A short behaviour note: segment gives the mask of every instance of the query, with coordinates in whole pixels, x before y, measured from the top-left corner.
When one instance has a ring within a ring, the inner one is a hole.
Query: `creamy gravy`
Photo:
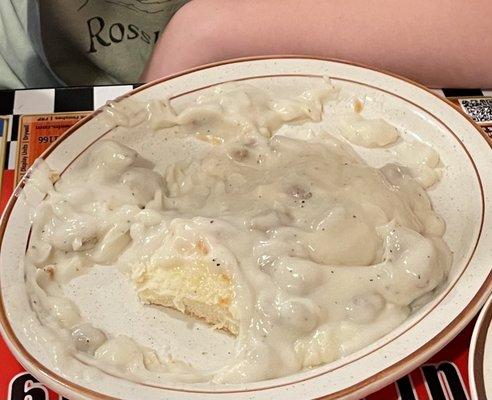
[[[394,151],[402,164],[389,164],[380,169],[369,167],[346,141],[366,147],[388,146],[398,139],[398,131],[382,119],[367,120],[358,114],[340,116],[341,139],[324,132],[293,137],[274,134],[283,124],[322,120],[324,102],[337,100],[336,90],[327,83],[317,89],[282,99],[249,85],[227,85],[208,90],[194,105],[176,114],[168,103],[154,102],[145,105],[126,101],[107,110],[108,117],[126,126],[148,123],[159,136],[161,129],[176,129],[176,140],[197,142],[200,150],[192,160],[153,164],[128,147],[111,139],[100,141],[91,148],[88,156],[56,181],[45,165],[39,165],[30,180],[48,196],[36,207],[26,266],[28,289],[36,312],[43,323],[59,331],[60,339],[73,356],[101,369],[137,380],[182,381],[249,382],[278,377],[339,358],[369,344],[398,326],[411,314],[413,304],[436,288],[445,278],[452,262],[450,252],[442,238],[446,225],[434,211],[424,189],[440,179],[438,154],[424,143],[398,143]],[[115,265],[131,280],[149,272],[148,266],[176,261],[195,262],[199,256],[234,278],[235,297],[231,308],[240,325],[236,348],[229,364],[213,372],[175,360],[160,360],[154,353],[127,336],[113,336],[85,322],[74,304],[64,296],[62,286],[96,265]],[[200,240],[211,250],[205,255],[199,255],[195,247]]]

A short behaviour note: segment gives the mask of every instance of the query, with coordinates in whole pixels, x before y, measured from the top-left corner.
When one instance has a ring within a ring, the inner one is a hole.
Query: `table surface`
[[[2,211],[16,183],[38,155],[54,141],[65,130],[91,111],[103,105],[108,101],[138,86],[139,85],[115,85],[107,86],[64,88],[55,88],[9,91],[0,91],[0,164],[3,168],[0,172],[0,211]],[[467,363],[469,346],[475,318],[452,342],[424,364],[404,377],[377,392],[366,397],[367,400],[423,400],[470,399]],[[62,397],[38,384],[36,379],[26,372],[9,351],[4,341],[0,337],[0,399],[15,400],[61,400]],[[465,111],[492,137],[492,91],[476,89],[443,89],[434,91],[438,94],[446,97]]]

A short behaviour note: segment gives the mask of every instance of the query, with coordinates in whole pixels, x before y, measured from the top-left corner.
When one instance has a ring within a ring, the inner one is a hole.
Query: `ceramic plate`
[[[138,100],[171,98],[172,104],[179,108],[194,100],[206,88],[229,81],[242,81],[273,89],[284,88],[303,89],[328,75],[346,96],[364,98],[366,116],[381,116],[397,127],[404,138],[417,138],[437,149],[445,166],[442,181],[429,192],[434,206],[447,222],[445,239],[454,253],[453,265],[446,285],[434,298],[396,329],[369,346],[340,360],[278,379],[238,385],[171,384],[158,387],[124,380],[81,365],[83,373],[75,374],[58,367],[48,346],[34,334],[40,327],[28,302],[21,263],[30,231],[29,210],[20,186],[5,210],[0,226],[0,317],[2,333],[14,355],[38,379],[70,399],[227,399],[274,398],[293,399],[321,397],[332,398],[359,398],[382,387],[418,366],[449,342],[472,318],[492,289],[491,261],[492,257],[492,161],[490,145],[480,129],[467,117],[449,103],[423,87],[402,78],[353,64],[328,60],[294,57],[244,59],[203,67],[145,85],[126,95]],[[148,346],[163,341],[172,348],[176,357],[210,364],[221,364],[221,354],[231,345],[230,340],[203,325],[169,312],[160,312],[148,306],[144,312],[126,281],[109,276],[93,276],[73,289],[83,313],[112,333],[126,333]],[[113,137],[142,152],[144,132],[134,132],[109,124],[104,114],[97,111],[67,132],[42,156],[53,170],[63,171],[93,143],[103,137]],[[380,166],[388,159],[389,150],[383,149],[371,153],[355,148],[370,164]],[[34,196],[29,201],[38,203],[42,198]]]
[[[471,392],[473,400],[483,400],[492,399],[492,295],[484,307],[479,316],[474,329],[469,354],[469,372]]]

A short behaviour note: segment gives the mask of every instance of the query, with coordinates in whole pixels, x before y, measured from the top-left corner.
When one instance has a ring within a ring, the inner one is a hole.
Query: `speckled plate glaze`
[[[492,289],[491,261],[492,257],[492,161],[490,145],[480,129],[467,117],[448,102],[421,86],[403,78],[349,63],[302,57],[242,59],[203,67],[150,83],[126,95],[138,100],[171,98],[176,107],[186,106],[205,88],[229,81],[247,81],[267,87],[281,87],[302,88],[323,76],[330,76],[334,84],[350,95],[365,98],[365,113],[369,116],[379,115],[398,127],[404,138],[417,138],[433,146],[439,153],[445,167],[442,181],[429,192],[434,206],[447,222],[446,240],[455,255],[448,281],[442,291],[398,328],[371,345],[349,356],[332,363],[277,379],[246,384],[225,386],[206,384],[163,384],[159,387],[132,382],[102,373],[96,374],[86,366],[87,373],[75,375],[59,368],[43,343],[32,338],[37,325],[27,298],[21,261],[25,251],[30,226],[28,210],[22,196],[12,196],[0,224],[0,318],[2,334],[15,356],[38,379],[70,399],[226,399],[275,398],[292,399],[324,397],[328,399],[343,398],[357,399],[384,386],[422,363],[449,342],[474,316]],[[229,345],[227,340],[211,336],[210,329],[174,314],[158,312],[169,327],[164,330],[164,324],[134,331],[134,338],[151,346],[153,340],[167,340],[177,358],[220,362],[220,352]],[[114,137],[137,149],[139,145],[139,135],[122,134],[116,126],[109,126],[105,116],[97,111],[71,129],[42,155],[52,169],[63,171],[93,143],[103,137]],[[109,279],[96,279],[77,286],[80,308],[85,295],[88,318],[97,316],[108,329],[128,329],[124,313],[137,316],[132,307],[138,307],[125,286]],[[91,297],[90,286],[108,280],[112,285],[105,292],[114,294],[114,304],[108,306],[103,298]],[[372,153],[355,148],[371,165],[381,165],[387,160],[388,150],[382,149]],[[132,325],[149,324],[147,316]],[[199,355],[195,350],[197,345],[204,349]],[[21,182],[17,195],[25,183]]]
[[[477,320],[472,337],[469,354],[469,361],[468,366],[471,392],[473,400],[483,400],[492,399],[492,295],[482,310]]]

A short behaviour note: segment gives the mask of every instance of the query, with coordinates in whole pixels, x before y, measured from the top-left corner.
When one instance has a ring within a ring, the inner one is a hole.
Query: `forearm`
[[[492,13],[492,3],[486,0],[470,2],[439,0],[416,0],[412,2],[392,0],[380,0],[370,3],[364,0],[275,0],[263,1],[241,0],[195,0],[188,4],[181,14],[171,23],[158,44],[144,79],[151,79],[194,66],[224,59],[253,55],[284,54],[300,54],[317,55],[355,61],[396,72],[433,86],[462,86],[475,87],[492,84],[492,26],[486,17]]]

